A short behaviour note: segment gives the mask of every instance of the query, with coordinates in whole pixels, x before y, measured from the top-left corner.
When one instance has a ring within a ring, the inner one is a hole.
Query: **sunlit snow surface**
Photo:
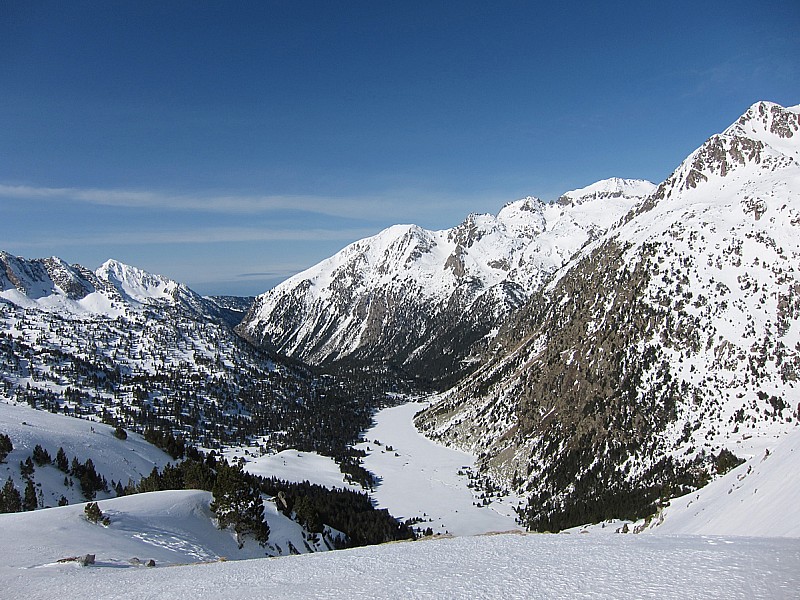
[[[358,485],[346,483],[344,477],[337,464],[332,458],[315,453],[290,449],[274,454],[267,454],[262,456],[254,454],[252,448],[233,447],[225,450],[223,454],[229,462],[238,462],[238,459],[244,458],[245,462],[243,466],[244,470],[255,475],[266,477],[275,477],[281,480],[293,482],[307,482],[331,488],[344,488],[360,491],[364,490]]]
[[[436,533],[449,533],[455,535],[468,535],[517,529],[513,507],[519,502],[513,497],[482,508],[477,506],[478,499],[467,486],[469,480],[466,473],[474,465],[474,456],[433,442],[419,433],[413,425],[413,415],[429,405],[425,403],[410,403],[380,411],[375,417],[376,425],[363,436],[367,441],[359,446],[368,452],[363,465],[381,479],[373,494],[379,507],[388,509],[390,513],[403,520],[416,517],[424,519],[417,527],[424,529],[429,527]]]
[[[388,545],[312,555],[155,569],[86,567],[59,568],[60,576],[54,578],[53,568],[39,568],[15,575],[2,568],[4,591],[14,597],[31,599],[74,598],[212,598],[216,600],[252,598],[713,598],[796,598],[800,583],[800,544],[795,540],[743,538],[563,535],[531,535],[507,534]]]

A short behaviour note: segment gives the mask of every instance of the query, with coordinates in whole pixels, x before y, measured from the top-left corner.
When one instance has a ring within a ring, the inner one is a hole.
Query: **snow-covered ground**
[[[273,502],[265,502],[265,516],[270,526],[269,543],[263,548],[251,540],[245,540],[243,547],[239,548],[233,532],[216,528],[209,506],[212,497],[210,492],[194,490],[171,490],[114,498],[98,502],[99,509],[111,520],[109,525],[94,524],[85,519],[84,503],[25,513],[0,514],[0,530],[2,534],[0,545],[0,578],[15,573],[22,576],[48,576],[56,578],[74,567],[74,563],[58,564],[59,559],[94,553],[97,567],[131,567],[133,557],[143,562],[152,559],[160,566],[223,560],[237,560],[291,554],[290,544],[300,553],[307,552],[302,527],[278,512]],[[327,550],[323,542],[318,549]]]
[[[475,461],[473,455],[437,444],[419,433],[413,425],[413,415],[428,405],[425,403],[408,403],[400,406],[383,410],[376,415],[376,425],[365,433],[366,442],[358,446],[368,452],[363,465],[381,479],[373,494],[379,507],[388,509],[390,513],[403,520],[416,517],[424,519],[416,526],[424,529],[429,527],[436,533],[448,533],[459,536],[520,529],[516,522],[513,507],[519,502],[515,497],[493,502],[485,507],[478,507],[479,500],[468,486],[470,480],[467,473],[471,471]]]
[[[795,429],[732,471],[701,489],[680,498],[673,499],[663,512],[664,522],[652,530],[659,533],[683,533],[725,535],[783,536],[800,538],[800,430]]]
[[[154,467],[161,468],[169,462],[174,462],[169,455],[147,442],[138,434],[129,431],[126,440],[117,439],[114,435],[114,428],[104,424],[33,409],[26,405],[0,401],[0,432],[8,435],[12,441],[14,448],[0,467],[0,486],[10,476],[21,493],[24,488],[24,482],[20,474],[19,463],[30,457],[36,445],[41,445],[55,461],[59,447],[63,448],[69,461],[75,456],[81,464],[90,458],[98,474],[105,476],[109,484],[113,480],[126,485],[130,479],[137,483],[142,477],[149,475]],[[64,485],[65,474],[53,464],[35,468],[33,478],[41,495],[41,503],[45,506],[56,506],[61,496],[65,497],[70,504],[86,502],[78,481],[73,480],[72,485]],[[109,493],[100,491],[97,495],[98,499],[114,496],[113,491]]]
[[[748,598],[796,598],[800,583],[800,544],[797,540],[684,536],[622,536],[508,534],[392,544],[327,553],[282,558],[226,562],[168,568],[110,568],[106,565],[82,568],[74,564],[20,569],[0,568],[0,581],[5,597],[33,599],[110,598],[211,598],[215,600],[257,598],[634,598]]]
[[[274,454],[259,455],[253,452],[253,448],[237,447],[230,447],[223,452],[223,456],[230,462],[238,462],[242,457],[245,461],[244,470],[255,475],[267,477],[275,477],[282,480],[294,482],[300,482],[307,481],[311,483],[331,488],[344,488],[360,491],[364,491],[360,486],[351,484],[344,481],[344,476],[336,463],[332,458],[315,453],[290,449]]]

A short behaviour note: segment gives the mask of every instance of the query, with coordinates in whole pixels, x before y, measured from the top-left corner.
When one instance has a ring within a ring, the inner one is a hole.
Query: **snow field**
[[[413,425],[413,416],[428,404],[414,402],[380,411],[375,418],[375,426],[364,434],[365,442],[357,446],[367,451],[363,466],[380,478],[380,482],[372,495],[380,508],[387,508],[392,515],[402,520],[418,517],[424,520],[415,527],[433,529],[434,533],[460,536],[520,529],[516,522],[513,507],[518,502],[514,496],[482,508],[473,505],[478,500],[467,486],[469,479],[466,474],[473,466],[476,459],[473,455],[437,444],[420,434]]]
[[[771,599],[796,598],[800,583],[800,544],[795,540],[685,536],[622,536],[506,534],[395,544],[303,556],[218,563],[170,568],[138,568],[116,569],[93,567],[65,569],[59,578],[24,575],[4,577],[4,590],[28,599],[77,598],[181,598],[225,600],[253,598],[501,598],[506,599],[559,598],[680,598]]]

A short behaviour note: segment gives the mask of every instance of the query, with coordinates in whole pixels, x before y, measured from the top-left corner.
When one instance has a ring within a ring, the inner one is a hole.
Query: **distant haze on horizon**
[[[800,4],[782,0],[763,7],[751,2],[595,3],[465,2],[461,3],[289,2],[28,2],[13,0],[0,6],[0,205],[3,227],[0,249],[29,258],[54,256],[95,269],[109,257],[185,283],[202,294],[256,295],[355,241],[397,223],[414,223],[433,230],[453,227],[471,212],[496,212],[506,203],[531,194],[546,200],[612,176],[660,181],[710,135],[722,131],[758,99],[786,105],[800,104]]]

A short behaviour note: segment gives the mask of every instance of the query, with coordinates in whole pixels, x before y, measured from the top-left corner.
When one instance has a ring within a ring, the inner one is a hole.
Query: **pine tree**
[[[37,444],[33,451],[33,460],[37,466],[41,467],[47,464],[51,464],[52,459],[48,452],[41,445]]]
[[[36,490],[32,479],[27,478],[22,503],[22,510],[27,511],[35,510],[38,506],[38,502],[36,494]]]
[[[102,519],[103,519],[103,514],[96,502],[91,502],[86,504],[84,510],[86,518],[92,523],[96,523]]]
[[[65,473],[69,472],[69,462],[63,447],[59,447],[56,458],[56,465],[58,469]]]
[[[13,445],[10,438],[7,434],[0,434],[0,463],[4,462],[7,456],[13,449]]]
[[[35,468],[31,457],[29,457],[24,461],[20,461],[20,471],[23,477],[29,477],[33,475]]]
[[[0,513],[7,513],[20,512],[22,508],[22,499],[20,494],[14,485],[13,481],[10,476],[0,492]]]
[[[264,508],[260,490],[252,484],[239,468],[229,466],[224,463],[219,463],[216,481],[212,490],[213,498],[210,508],[215,513],[220,530],[232,526],[242,547],[241,535],[250,534],[263,545],[268,541],[269,528],[264,519]]]

